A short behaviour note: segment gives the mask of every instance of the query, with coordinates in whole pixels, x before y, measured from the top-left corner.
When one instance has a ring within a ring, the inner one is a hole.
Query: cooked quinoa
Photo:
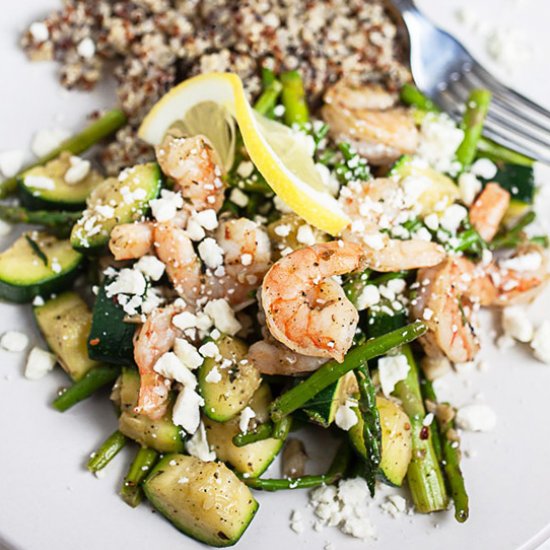
[[[119,131],[114,142],[103,149],[102,158],[106,171],[112,174],[149,156],[150,149],[136,140],[134,130],[151,106],[173,85],[194,74],[216,71],[233,71],[240,75],[250,96],[254,97],[260,90],[259,68],[266,65],[276,71],[300,69],[311,103],[318,101],[327,85],[338,80],[343,74],[358,81],[377,81],[394,89],[408,79],[408,72],[399,59],[395,27],[379,0],[143,0],[128,1],[65,0],[61,9],[51,14],[42,21],[34,24],[22,36],[22,46],[32,60],[56,60],[61,64],[60,79],[64,87],[90,90],[105,73],[112,72],[116,80],[118,100],[130,119],[130,125]]]

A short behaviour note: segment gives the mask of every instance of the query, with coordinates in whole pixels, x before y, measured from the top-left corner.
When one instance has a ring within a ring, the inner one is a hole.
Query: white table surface
[[[299,536],[287,528],[291,509],[302,509],[307,524],[312,520],[305,493],[259,495],[261,508],[255,521],[238,546],[239,550],[289,548],[321,549],[329,539],[339,550],[414,548],[426,550],[504,550],[537,548],[550,534],[550,476],[547,469],[550,452],[550,425],[547,418],[550,368],[534,361],[526,350],[518,347],[502,355],[489,345],[483,354],[491,366],[487,372],[474,372],[468,380],[456,374],[452,381],[458,406],[473,400],[476,393],[498,413],[498,427],[491,434],[464,434],[463,447],[477,454],[463,463],[471,500],[471,519],[464,525],[458,525],[450,514],[394,519],[382,514],[375,504],[371,517],[379,532],[378,540],[366,543],[348,538],[331,528],[318,533],[309,528]],[[144,505],[133,511],[115,495],[131,454],[125,452],[108,467],[106,478],[98,480],[83,469],[87,456],[116,425],[115,415],[99,396],[61,415],[48,406],[58,387],[67,382],[59,371],[38,382],[29,382],[22,377],[23,356],[0,351],[0,547],[30,550],[90,550],[126,547],[138,550],[203,547],[180,534]],[[550,78],[546,62],[550,51],[550,2],[546,0],[421,0],[420,4],[434,19],[458,35],[493,70],[522,91],[550,107]],[[81,127],[86,112],[114,103],[107,86],[92,95],[62,91],[55,79],[55,65],[28,63],[16,45],[18,34],[32,19],[58,5],[58,0],[28,0],[6,3],[0,22],[0,66],[3,73],[0,108],[0,150],[28,147],[33,131],[52,126]],[[466,5],[475,10],[488,25],[508,25],[523,32],[534,56],[513,72],[491,64],[484,50],[484,38],[460,24],[453,15],[457,7]],[[31,335],[34,342],[40,342],[28,308],[0,304],[0,332],[17,328]],[[531,317],[539,321],[549,316],[550,292],[531,309]],[[309,451],[313,459],[328,460],[323,449],[311,444]],[[485,328],[491,327],[491,316],[485,316]]]

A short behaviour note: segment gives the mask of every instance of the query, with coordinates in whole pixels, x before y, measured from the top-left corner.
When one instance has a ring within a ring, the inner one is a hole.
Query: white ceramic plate
[[[83,468],[88,455],[116,426],[115,414],[101,395],[61,415],[48,406],[59,387],[67,382],[61,371],[35,383],[22,378],[23,356],[0,351],[0,547],[32,550],[49,548],[85,550],[126,547],[136,550],[203,547],[182,535],[144,504],[133,511],[115,495],[131,455],[123,452],[108,468],[105,479],[94,478]],[[464,448],[476,456],[464,460],[464,469],[471,500],[471,519],[464,525],[458,525],[450,513],[431,516],[405,516],[395,520],[383,514],[377,504],[372,505],[372,520],[378,531],[378,540],[367,543],[370,548],[391,549],[403,547],[433,550],[534,548],[545,539],[543,530],[550,525],[548,458],[550,454],[550,432],[547,415],[550,368],[531,359],[529,353],[519,347],[502,355],[489,344],[484,355],[491,367],[487,372],[473,372],[468,379],[457,375],[451,381],[458,406],[473,400],[476,393],[498,413],[498,427],[491,434],[464,434]],[[61,125],[70,129],[81,127],[86,112],[114,104],[108,85],[91,95],[63,91],[54,78],[56,66],[28,63],[16,45],[19,31],[37,16],[58,5],[58,0],[28,0],[7,5],[0,20],[0,66],[2,70],[0,113],[0,150],[17,147],[27,148],[34,130]],[[309,527],[313,519],[303,492],[258,495],[261,505],[256,519],[238,546],[241,550],[288,548],[321,549],[329,539],[339,549],[363,549],[367,544],[344,536],[332,528],[316,533]],[[483,4],[463,1],[488,15],[498,7],[500,16],[530,29],[528,37],[540,56],[518,70],[516,85],[548,105],[550,83],[543,54],[550,49],[547,25],[550,15],[547,0],[523,0],[523,12],[510,0],[486,0]],[[30,334],[34,343],[41,343],[28,308],[0,304],[0,332],[16,328]],[[451,14],[459,3],[425,0],[421,3],[441,22],[460,31]],[[289,516],[292,509],[303,509],[306,529],[300,536],[289,530]],[[331,460],[322,446],[312,444],[307,447],[315,465]],[[550,308],[549,292],[532,310],[532,317],[541,320]],[[479,49],[481,40],[471,32],[464,32],[465,40]],[[491,325],[487,315],[485,325]]]

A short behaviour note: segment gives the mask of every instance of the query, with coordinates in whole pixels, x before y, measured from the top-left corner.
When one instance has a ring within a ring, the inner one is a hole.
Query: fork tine
[[[470,71],[464,73],[465,78],[476,81],[472,83],[477,86],[481,85],[486,87],[492,91],[494,96],[494,102],[501,105],[503,109],[510,109],[521,110],[522,115],[533,123],[542,128],[546,131],[550,131],[550,111],[538,105],[531,100],[501,83],[491,75],[478,63],[474,63],[471,67]]]
[[[528,125],[523,126],[514,122],[511,117],[503,117],[496,113],[489,110],[487,117],[487,121],[492,122],[497,126],[500,126],[508,130],[518,134],[530,141],[534,142],[543,147],[550,149],[550,134],[547,134],[546,140],[540,138],[532,132]]]
[[[525,144],[525,141],[518,141],[517,136],[507,132],[501,128],[495,127],[489,123],[484,126],[483,135],[493,140],[498,143],[527,156],[546,163],[550,163],[550,153],[547,149],[535,148]]]

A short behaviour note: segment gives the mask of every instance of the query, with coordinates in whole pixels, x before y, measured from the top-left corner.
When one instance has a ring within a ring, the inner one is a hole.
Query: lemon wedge
[[[224,108],[236,121],[250,158],[276,194],[297,214],[310,224],[332,235],[338,235],[350,222],[337,200],[329,194],[323,184],[304,139],[288,127],[268,119],[255,112],[247,101],[241,80],[237,75],[229,73],[208,73],[185,81],[172,89],[159,100],[144,119],[138,131],[138,137],[153,145],[159,144],[169,130],[179,121],[184,121],[201,103],[212,102]],[[196,123],[193,129],[198,130]]]

